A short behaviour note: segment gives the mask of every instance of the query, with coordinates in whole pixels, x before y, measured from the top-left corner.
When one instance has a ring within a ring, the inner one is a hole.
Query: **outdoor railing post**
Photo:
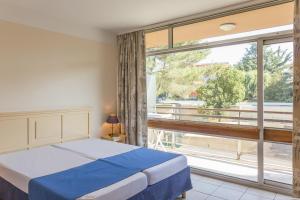
[[[237,149],[237,160],[241,160],[240,159],[242,151],[242,144],[241,140],[238,140]]]

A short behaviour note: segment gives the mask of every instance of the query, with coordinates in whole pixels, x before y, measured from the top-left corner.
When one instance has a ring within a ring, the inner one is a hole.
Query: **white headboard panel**
[[[63,142],[65,141],[90,137],[91,129],[91,108],[79,108],[77,109],[71,109],[47,111],[31,112],[5,113],[0,113],[0,153],[24,149],[39,146]]]

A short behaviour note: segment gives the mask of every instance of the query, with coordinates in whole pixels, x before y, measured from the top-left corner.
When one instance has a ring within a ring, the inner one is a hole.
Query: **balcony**
[[[259,139],[259,131],[257,127],[257,111],[253,109],[239,109],[235,108],[225,109],[204,109],[197,106],[187,106],[177,103],[172,104],[157,104],[153,110],[149,115],[149,128],[148,132],[149,140],[149,147],[162,150],[183,154],[187,156],[189,164],[194,168],[252,181],[257,181],[258,166],[257,155],[257,142]],[[285,106],[267,106],[264,113],[265,117],[264,122],[266,128],[264,130],[264,179],[287,184],[292,184],[291,144],[292,112],[287,110]]]

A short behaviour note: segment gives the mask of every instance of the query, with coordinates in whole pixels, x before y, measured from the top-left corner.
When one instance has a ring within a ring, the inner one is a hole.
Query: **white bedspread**
[[[46,146],[18,152],[0,155],[0,176],[18,188],[27,193],[28,193],[28,184],[31,179],[51,174],[69,169],[94,161],[75,153],[50,146]],[[102,200],[110,199],[111,200],[121,200],[129,198],[142,191],[147,187],[147,177],[142,173],[138,173],[130,177],[119,182],[79,198],[81,200],[85,199]]]
[[[97,139],[84,139],[82,140],[72,141],[70,142],[54,145],[55,147],[68,150],[72,152],[78,153],[78,154],[94,160],[98,159],[112,156],[127,152],[141,147],[139,147],[115,142],[105,140]],[[142,172],[146,174],[149,185],[152,185],[179,172],[187,167],[187,160],[185,156],[180,156],[161,164],[145,170]]]

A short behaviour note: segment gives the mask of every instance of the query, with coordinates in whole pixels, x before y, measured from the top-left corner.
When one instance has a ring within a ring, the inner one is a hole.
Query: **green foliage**
[[[278,72],[274,73],[270,76],[265,77],[265,82],[267,82],[267,85],[265,89],[265,101],[270,102],[282,102],[291,103],[293,99],[293,91],[292,84],[291,73],[287,72],[285,73]]]
[[[252,71],[244,72],[245,76],[244,82],[245,92],[245,99],[243,100],[254,101],[257,99],[257,70],[250,70]]]
[[[237,65],[233,66],[226,64],[197,65],[201,60],[205,59],[210,52],[209,50],[188,51],[184,52],[152,56],[147,56],[147,73],[156,77],[156,88],[157,96],[172,99],[184,99],[189,98],[192,93],[197,95],[198,99],[204,101],[204,108],[228,108],[231,106],[243,101],[256,101],[257,97],[257,49],[256,44],[252,44],[246,51],[244,56]],[[292,102],[292,67],[291,65],[292,53],[279,47],[275,49],[265,45],[264,50],[265,101],[288,102]]]
[[[199,99],[205,101],[204,108],[229,108],[230,106],[242,101],[245,97],[244,76],[243,72],[237,69],[233,68],[228,65],[216,65],[207,70],[205,75],[207,80],[206,83],[199,87],[197,91]]]
[[[256,43],[254,43],[248,48],[247,48],[245,53],[243,57],[240,62],[236,66],[239,70],[248,72],[249,71],[256,71],[257,67],[257,48]]]
[[[279,72],[283,72],[284,69],[285,71],[286,65],[286,64],[290,62],[292,59],[292,52],[288,52],[288,49],[282,50],[279,45],[279,47],[275,50],[274,50],[269,47],[265,47],[264,52],[264,67],[265,71],[271,73],[271,74]]]
[[[288,49],[283,50],[279,47],[275,50],[268,46],[264,46],[264,56],[263,60],[264,64],[265,88],[265,101],[282,102],[291,102],[292,94],[291,82],[292,76],[291,70],[289,64],[292,59],[292,52],[288,52]],[[245,100],[250,101],[256,101],[257,87],[257,48],[255,42],[247,49],[245,54],[241,60],[235,67],[240,70],[245,72],[245,83],[244,81],[245,89]]]
[[[151,56],[147,57],[147,74],[155,74],[156,78],[157,96],[162,96],[167,97],[173,99],[188,98],[190,94],[198,88],[202,81],[201,76],[202,78],[203,71],[200,66],[196,66],[197,62],[203,59],[209,54],[209,50],[199,50],[195,51],[190,51],[186,52],[176,53],[165,55]]]

